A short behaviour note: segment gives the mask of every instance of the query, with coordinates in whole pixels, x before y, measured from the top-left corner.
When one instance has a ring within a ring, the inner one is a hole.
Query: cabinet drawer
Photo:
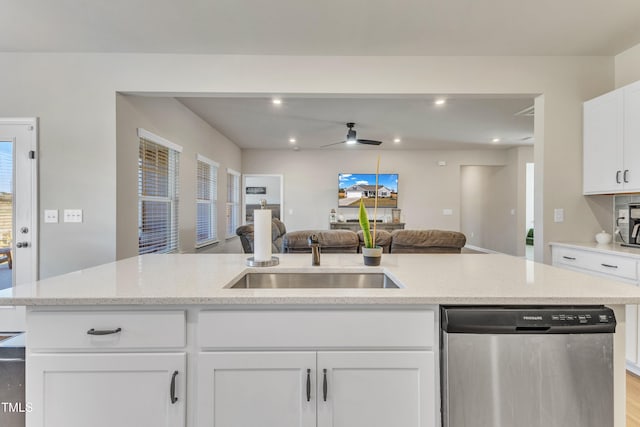
[[[198,329],[199,347],[204,348],[227,349],[290,349],[309,348],[320,349],[329,348],[358,349],[365,348],[390,349],[395,348],[418,349],[434,348],[435,318],[433,310],[245,310],[241,311],[221,310],[219,311],[202,311],[199,316]]]
[[[84,311],[71,312],[55,311],[32,311],[27,314],[27,345],[33,349],[103,349],[108,348],[119,349],[158,348],[181,348],[185,346],[185,311],[159,311],[139,312],[117,311],[94,312]]]
[[[565,266],[570,266],[577,269],[581,269],[621,278],[632,280],[637,280],[637,261],[636,259],[601,253],[577,250],[569,248],[558,247],[554,247],[553,252],[553,261],[554,265]]]

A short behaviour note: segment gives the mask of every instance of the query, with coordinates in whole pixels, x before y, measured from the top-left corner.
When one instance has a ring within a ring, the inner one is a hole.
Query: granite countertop
[[[174,254],[170,255],[144,255],[58,276],[0,291],[0,305],[188,305],[211,304],[400,304],[480,304],[615,304],[640,303],[640,288],[606,279],[566,270],[506,255],[494,254],[384,254],[380,267],[363,267],[361,254],[323,254],[321,267],[311,267],[309,254],[279,254],[280,263],[277,267],[251,268],[245,266],[246,254]],[[225,289],[248,272],[350,272],[385,273],[404,288],[398,289]]]

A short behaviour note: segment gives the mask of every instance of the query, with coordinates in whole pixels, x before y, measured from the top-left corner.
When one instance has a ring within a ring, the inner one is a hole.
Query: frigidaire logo
[[[0,404],[2,407],[2,411],[6,413],[19,413],[32,412],[33,408],[31,403],[29,401],[25,404],[21,402],[0,402]]]
[[[531,320],[529,321],[541,320],[539,321],[543,320],[542,316],[529,316],[525,315],[524,317],[523,315],[523,320]]]

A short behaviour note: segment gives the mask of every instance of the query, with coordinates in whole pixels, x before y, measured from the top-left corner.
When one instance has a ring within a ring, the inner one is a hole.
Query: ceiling
[[[0,51],[57,52],[121,52],[231,54],[334,55],[614,55],[640,42],[640,2],[636,0],[541,0],[529,1],[507,0],[327,0],[89,0],[1,0]]]
[[[288,96],[280,98],[283,104],[274,105],[270,97],[181,97],[177,99],[209,124],[243,149],[338,149],[343,150],[364,149],[411,150],[492,149],[533,144],[533,115],[515,115],[533,105],[533,96],[504,96],[458,95],[449,97],[423,96],[362,96],[355,97],[314,97]],[[320,146],[346,140],[346,122],[355,122],[358,138],[384,141],[380,147],[371,146],[339,144],[324,148]],[[434,100],[443,98],[447,100],[444,105],[435,105]],[[290,143],[289,138],[296,138],[296,143]],[[493,142],[494,138],[499,138],[500,142]],[[399,144],[393,141],[400,137]]]

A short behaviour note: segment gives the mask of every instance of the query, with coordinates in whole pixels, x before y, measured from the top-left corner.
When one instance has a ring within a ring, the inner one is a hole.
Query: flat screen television
[[[338,199],[338,207],[343,208],[358,208],[360,199],[363,198],[366,207],[374,207],[374,200],[376,192],[376,174],[347,173],[340,173],[338,178],[339,182]],[[378,208],[397,208],[398,188],[398,174],[378,174]]]

